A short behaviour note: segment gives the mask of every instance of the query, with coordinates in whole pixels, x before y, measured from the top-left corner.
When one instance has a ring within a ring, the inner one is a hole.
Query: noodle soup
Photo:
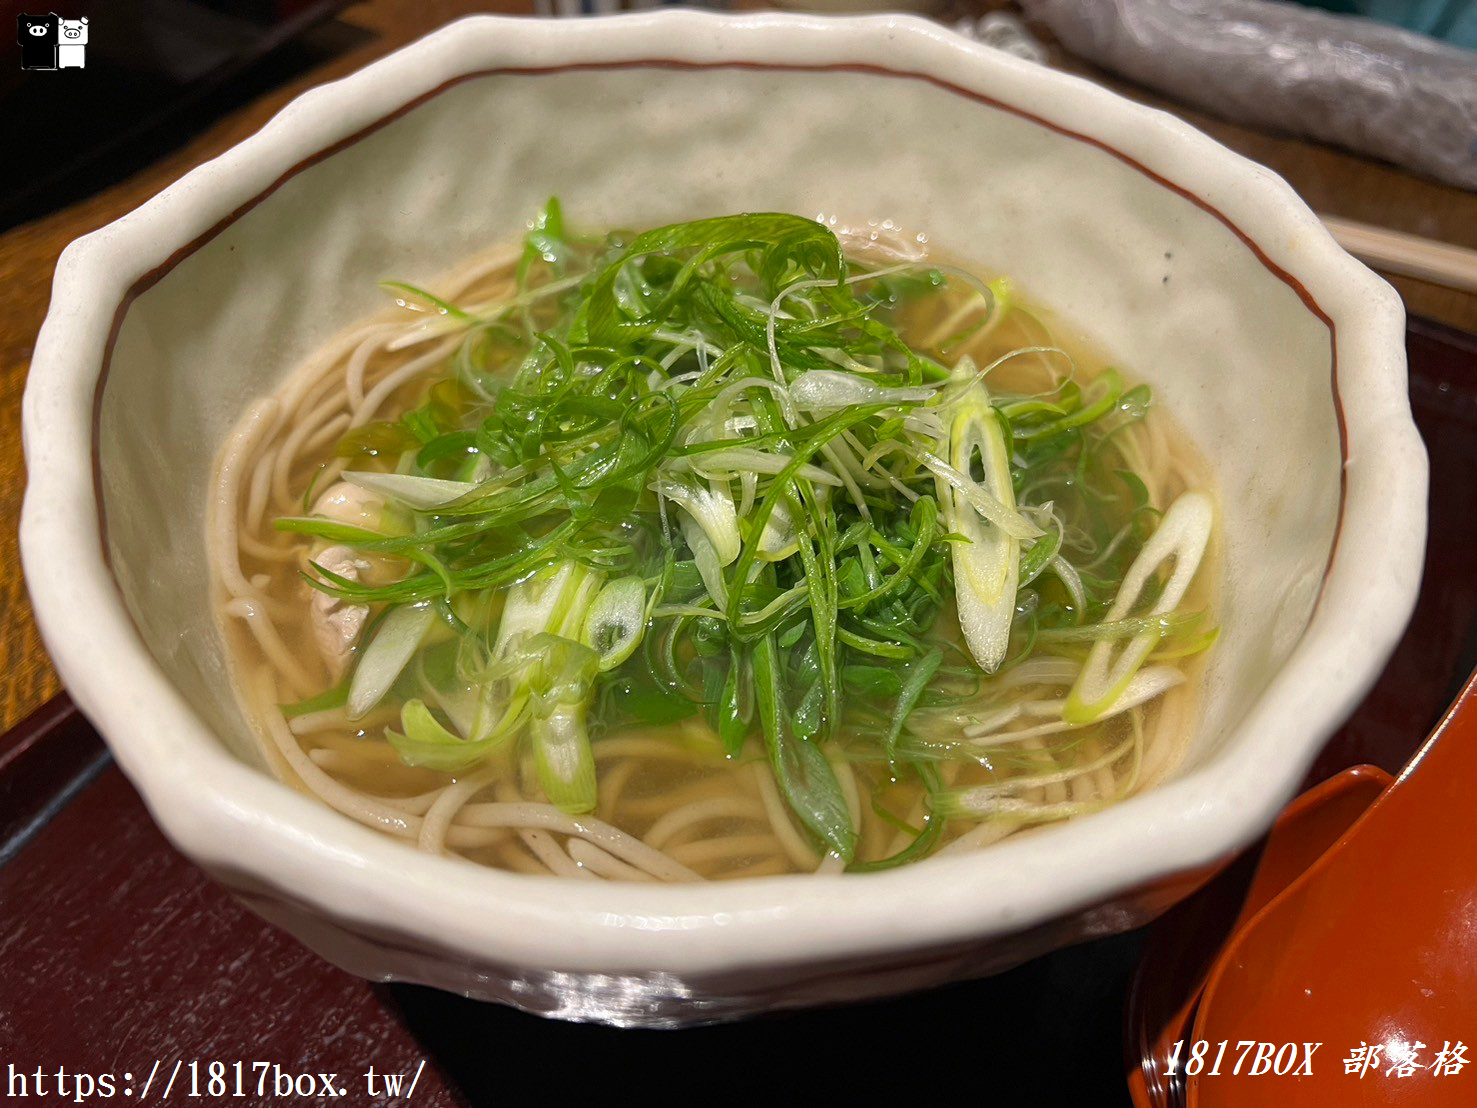
[[[792,215],[736,216],[600,237],[571,234],[552,203],[522,244],[490,253],[431,291],[387,283],[396,306],[343,336],[247,413],[221,456],[212,537],[222,630],[231,645],[238,690],[278,774],[352,818],[430,850],[516,871],[646,881],[873,870],[988,844],[1025,828],[1090,812],[1155,782],[1170,768],[1189,722],[1199,656],[1214,641],[1211,506],[1199,462],[1144,386],[1131,385],[996,279],[844,236]]]

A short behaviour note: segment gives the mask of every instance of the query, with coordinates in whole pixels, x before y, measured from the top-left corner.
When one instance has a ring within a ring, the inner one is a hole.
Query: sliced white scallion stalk
[[[929,439],[938,439],[943,437],[946,424],[935,409],[913,409],[904,415],[902,422],[904,430]]]
[[[1138,602],[1146,585],[1167,563],[1173,562],[1173,571],[1148,616],[1163,615],[1177,608],[1201,562],[1211,531],[1214,513],[1211,498],[1195,490],[1183,493],[1165,513],[1154,535],[1147,541],[1125,575],[1113,604],[1103,619],[1107,623],[1127,618]],[[1063,717],[1071,723],[1094,722],[1120,698],[1160,637],[1153,634],[1141,634],[1123,645],[1113,639],[1095,642],[1065,703]]]
[[[758,419],[752,412],[741,412],[727,418],[723,422],[723,435],[717,437],[730,438],[743,438],[753,436],[758,431]],[[696,437],[689,437],[689,442],[696,441]]]
[[[732,447],[689,456],[688,462],[694,471],[706,475],[736,475],[745,471],[773,475],[782,472],[793,460],[789,457],[744,447]],[[802,464],[796,475],[817,485],[842,486],[842,479],[821,467],[810,464]]]
[[[473,736],[479,733],[479,705],[483,699],[478,688],[470,685],[455,689],[437,689],[424,679],[422,683],[430,700],[445,713],[455,729],[461,736]]]
[[[393,609],[384,619],[356,665],[346,702],[346,715],[351,719],[360,719],[385,696],[417,649],[434,619],[434,612],[428,601]]]
[[[546,568],[510,588],[507,593],[493,649],[494,658],[506,657],[519,641],[545,632],[566,637],[576,638],[591,598],[604,582],[603,573],[572,561]]]
[[[738,474],[740,486],[740,501],[737,507],[736,514],[741,518],[746,518],[752,511],[757,494],[758,478],[756,474],[751,471],[745,471]]]
[[[798,533],[791,518],[787,505],[782,502],[775,504],[766,522],[758,544],[757,555],[765,561],[781,561],[798,551]]]
[[[1014,539],[1037,538],[1043,531],[1015,510],[1013,491],[1008,501],[994,495],[957,468],[927,450],[919,452],[918,460],[935,475],[936,479],[948,485],[972,507],[976,513]],[[941,499],[948,499],[941,488]]]
[[[813,411],[838,409],[861,405],[916,403],[931,400],[936,390],[932,387],[882,387],[852,373],[836,370],[810,370],[799,375],[789,386],[790,397],[798,409]]]
[[[599,669],[605,672],[623,663],[635,650],[645,631],[645,583],[639,576],[626,576],[607,583],[596,596],[586,611],[580,640],[600,654]]]
[[[780,499],[772,509],[760,537],[756,553],[759,561],[768,562],[780,561],[796,553],[798,549],[800,532],[793,520],[788,502]],[[820,486],[815,489],[819,509],[824,512],[829,505],[830,487]],[[805,580],[802,576],[796,584]]]
[[[448,504],[477,490],[480,486],[475,483],[399,474],[352,471],[341,474],[344,481],[417,510],[428,510]]]
[[[706,589],[718,609],[725,609],[727,604],[727,592],[721,564],[706,531],[690,516],[684,513],[679,520],[687,544],[693,554],[695,566]]]
[[[567,814],[582,814],[594,811],[597,799],[596,767],[585,724],[585,705],[582,701],[557,704],[547,715],[535,715],[529,726],[538,780],[550,801]]]
[[[742,545],[735,508],[731,498],[711,489],[664,475],[657,478],[652,487],[661,496],[678,504],[685,513],[684,521],[689,519],[696,523],[705,536],[718,566],[727,566],[739,557]]]
[[[600,668],[597,651],[563,636],[545,633],[524,642],[516,659],[518,679],[529,696],[530,710],[529,730],[538,780],[551,802],[570,815],[593,812],[597,797],[595,763],[586,727],[586,712],[593,682]]]
[[[956,401],[948,440],[949,465],[927,454],[923,461],[934,471],[948,527],[968,541],[954,543],[952,553],[959,620],[967,644],[976,662],[987,672],[994,672],[1005,657],[1013,618],[1019,569],[1019,536],[1003,525],[1013,519],[1022,527],[1030,527],[1015,509],[1008,454],[1001,425],[990,405],[988,391],[976,378]],[[969,490],[980,488],[969,476],[977,459],[983,471],[982,496],[990,501],[995,519],[980,510]]]
[[[552,639],[557,642],[578,639],[588,610],[605,581],[603,572],[570,560],[545,568],[508,589],[492,650],[494,665],[509,671],[510,681],[487,680],[481,687],[474,727],[468,737],[477,740],[509,735],[530,712],[530,687],[522,671],[526,664],[528,644]]]
[[[386,739],[407,764],[453,773],[459,772],[485,758],[497,744],[493,735],[470,741],[443,726],[421,699],[410,699],[401,710],[402,733],[386,727]]]
[[[788,390],[783,384],[767,378],[754,376],[739,379],[724,386],[712,399],[705,414],[697,418],[685,441],[689,442],[721,437],[708,433],[713,426],[724,426],[730,431],[730,435],[751,433],[755,424],[752,414],[734,408],[741,394],[752,389],[764,389],[773,395],[780,407],[782,417],[788,426],[794,426],[797,422],[796,410],[790,398]]]

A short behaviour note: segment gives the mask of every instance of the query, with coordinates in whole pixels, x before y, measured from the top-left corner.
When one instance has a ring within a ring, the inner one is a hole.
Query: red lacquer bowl
[[[1471,854],[1477,835],[1477,681],[1477,674],[1400,778],[1328,852],[1238,931],[1211,972],[1192,1036],[1210,1044],[1202,1073],[1188,1077],[1189,1104],[1202,1108],[1377,1105],[1466,1106],[1477,1104],[1477,870]],[[1244,1042],[1297,1045],[1283,1073],[1251,1074],[1260,1046],[1247,1051],[1240,1076],[1231,1072]],[[1230,1044],[1217,1076],[1208,1072],[1223,1039]]]

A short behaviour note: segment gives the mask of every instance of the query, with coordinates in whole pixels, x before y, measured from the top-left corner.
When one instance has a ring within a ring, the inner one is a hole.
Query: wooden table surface
[[[0,393],[0,733],[11,727],[57,692],[60,684],[36,632],[20,572],[16,532],[25,480],[19,429],[21,398],[35,337],[47,311],[52,273],[58,256],[67,243],[122,216],[197,165],[242,140],[305,88],[344,75],[457,17],[476,12],[527,13],[532,3],[507,0],[367,0],[344,10],[339,19],[369,34],[358,46],[221,119],[170,154],[130,178],[83,201],[0,236]],[[1283,174],[1315,210],[1477,249],[1477,194],[1432,183],[1380,163],[1310,143],[1268,135],[1180,108],[1158,96],[1110,78],[1086,64],[1056,52],[1054,64],[1099,79],[1131,97],[1173,111],[1227,145]],[[1410,311],[1477,332],[1477,297],[1410,280],[1392,278]]]

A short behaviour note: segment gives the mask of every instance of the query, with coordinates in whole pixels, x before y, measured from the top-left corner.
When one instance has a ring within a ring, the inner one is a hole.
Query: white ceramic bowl
[[[1196,871],[1259,833],[1379,671],[1414,605],[1424,540],[1425,458],[1406,404],[1402,308],[1393,291],[1343,253],[1284,182],[1180,123],[1083,82],[989,51],[919,19],[660,14],[604,20],[466,20],[294,102],[258,134],[63,254],[25,398],[24,425],[30,480],[22,524],[23,559],[38,619],[62,676],[174,842],[262,913],[338,964],[370,978],[414,980],[563,1017],[670,1024],[891,991],[996,969],[1073,940],[1140,924],[1185,892]],[[964,856],[871,876],[792,878],[667,888],[529,878],[416,854],[276,782],[261,769],[223,674],[222,646],[208,614],[203,522],[212,457],[240,411],[316,347],[377,304],[377,278],[433,279],[474,248],[510,238],[551,193],[584,225],[643,225],[733,210],[779,209],[858,222],[880,217],[1003,274],[1144,379],[1200,443],[1218,478],[1225,554],[1223,633],[1210,663],[1203,721],[1175,778],[1108,811]]]

